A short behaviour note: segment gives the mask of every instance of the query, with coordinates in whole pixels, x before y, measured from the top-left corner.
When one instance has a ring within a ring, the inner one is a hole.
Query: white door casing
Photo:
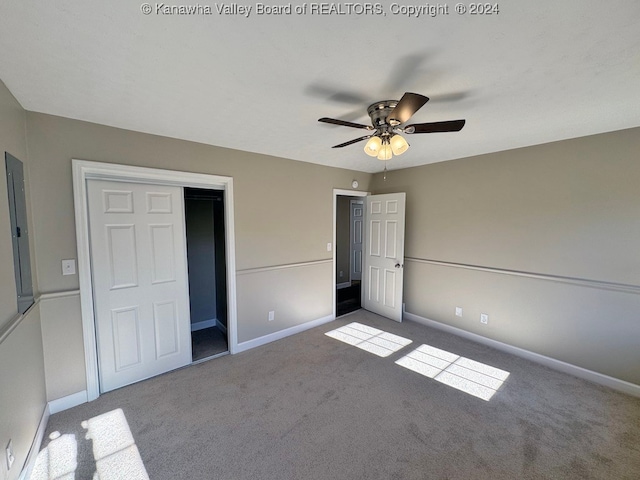
[[[362,280],[362,252],[364,229],[364,203],[360,200],[350,200],[350,280]]]
[[[365,214],[365,237],[364,272],[362,301],[365,309],[399,322],[402,322],[402,306],[403,284],[405,210],[406,193],[401,193],[368,196]]]
[[[88,402],[97,399],[100,394],[99,390],[95,316],[90,256],[87,184],[89,179],[107,179],[117,181],[223,190],[225,196],[224,208],[227,281],[228,329],[229,348],[232,355],[238,352],[237,325],[234,198],[233,177],[142,167],[127,165],[72,159],[74,207],[78,261],[78,278],[79,282],[86,378],[87,389],[86,393]]]
[[[96,331],[101,392],[106,392],[186,365],[191,363],[191,348],[187,268],[186,261],[183,191],[181,187],[98,180],[88,180],[87,185]]]
[[[359,197],[363,199],[369,194],[369,192],[363,191],[339,189],[333,188],[333,245],[336,245],[337,239],[337,204],[339,196],[344,196]],[[336,287],[337,289],[336,274],[333,275],[332,302],[332,315],[335,319],[336,313]],[[336,272],[337,257],[336,256],[336,248],[333,248],[333,272]]]

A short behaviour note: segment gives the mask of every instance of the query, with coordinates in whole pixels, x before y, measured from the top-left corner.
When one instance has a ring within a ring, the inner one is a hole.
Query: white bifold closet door
[[[106,392],[186,365],[191,363],[191,346],[183,190],[179,187],[96,180],[87,180],[89,210],[91,261],[98,355],[100,390]]]
[[[363,280],[362,300],[364,309],[399,322],[402,320],[403,280],[404,255],[405,205],[406,193],[393,193],[395,194],[373,195],[366,197],[367,204],[365,214],[365,235],[366,243],[364,259],[365,274]]]

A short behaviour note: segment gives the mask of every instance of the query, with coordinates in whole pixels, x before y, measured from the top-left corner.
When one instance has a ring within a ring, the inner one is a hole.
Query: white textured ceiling
[[[382,163],[363,154],[363,142],[337,150],[329,147],[363,135],[363,130],[317,123],[318,118],[325,116],[367,123],[366,107],[376,100],[399,99],[406,90],[432,97],[411,122],[426,122],[464,118],[468,122],[460,133],[441,133],[407,136],[412,148],[389,163],[390,170],[632,127],[640,126],[640,3],[636,0],[566,0],[508,1],[499,3],[499,15],[458,15],[449,1],[449,15],[413,18],[390,13],[391,2],[382,2],[384,15],[256,15],[256,2],[238,2],[253,7],[250,17],[217,14],[219,3],[170,1],[164,5],[209,5],[213,15],[142,15],[139,0],[60,0],[50,1],[0,0],[0,77],[25,109],[129,129],[303,161],[370,172],[381,171]],[[288,4],[287,0],[266,1],[269,5]],[[425,3],[398,1],[404,5]]]

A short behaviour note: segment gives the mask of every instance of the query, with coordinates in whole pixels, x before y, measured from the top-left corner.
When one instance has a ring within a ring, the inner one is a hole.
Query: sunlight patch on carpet
[[[86,440],[92,440],[93,451],[96,469],[93,476],[93,480],[150,480],[148,476],[124,414],[120,408],[82,422],[82,427],[87,429]],[[53,432],[50,436],[51,441],[37,456],[30,478],[32,480],[73,480],[78,466],[77,460],[78,446],[75,435],[69,434],[62,435],[58,432]]]
[[[71,434],[60,435],[60,432],[53,432],[50,436],[51,441],[46,448],[39,452],[30,476],[30,480],[75,479],[75,472],[77,468],[77,443],[75,435]]]
[[[491,398],[509,376],[508,372],[428,345],[423,344],[394,363],[469,394],[487,401]]]
[[[82,426],[87,429],[86,439],[93,439],[93,451],[96,462],[97,475],[93,479],[110,480],[122,479],[133,480],[149,480],[148,476],[124,414],[121,409],[116,409],[83,422]]]
[[[325,335],[374,354],[381,357],[386,357],[398,351],[408,344],[412,343],[412,340],[402,337],[355,322],[352,323],[326,333]]]

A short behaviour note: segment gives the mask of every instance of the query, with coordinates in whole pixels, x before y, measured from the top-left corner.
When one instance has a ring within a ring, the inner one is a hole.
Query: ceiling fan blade
[[[332,148],[340,148],[359,142],[369,138],[373,136],[374,135],[367,135],[341,144],[333,146]]]
[[[322,98],[326,100],[342,103],[357,105],[366,104],[370,99],[358,92],[341,89],[330,85],[324,85],[319,83],[315,83],[308,86],[305,90],[308,93],[314,96]]]
[[[360,128],[369,130],[373,130],[372,126],[352,122],[324,117],[317,120],[320,122],[338,125],[351,127],[356,128]]]
[[[467,120],[454,120],[452,121],[446,121],[427,123],[422,123],[409,125],[404,128],[404,132],[409,134],[418,133],[452,132],[460,131],[464,126]]]
[[[423,105],[429,101],[428,97],[418,94],[406,92],[396,106],[387,117],[387,122],[393,122],[397,124],[402,124],[409,120]]]

